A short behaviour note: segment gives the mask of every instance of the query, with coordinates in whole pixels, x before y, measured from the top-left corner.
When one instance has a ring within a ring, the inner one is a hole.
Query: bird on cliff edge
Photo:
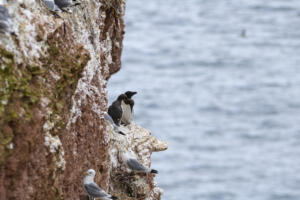
[[[128,151],[124,153],[123,153],[122,157],[124,162],[125,162],[128,168],[134,172],[143,173],[147,173],[147,174],[151,173],[154,174],[158,174],[158,171],[154,169],[149,169],[151,168],[146,167],[139,162],[135,157],[132,152]]]
[[[123,113],[122,106],[121,107],[122,103],[122,102],[127,100],[127,96],[124,94],[122,94],[118,96],[117,100],[116,100],[110,105],[108,109],[108,113],[113,120],[116,125],[119,126],[120,124]]]
[[[113,120],[108,113],[105,112],[104,114],[104,118],[113,126],[114,131],[122,135],[126,135],[121,131],[120,131],[118,126],[115,124]]]
[[[15,35],[16,36],[15,32],[11,30],[12,28],[13,22],[12,24],[11,16],[8,11],[8,10],[5,6],[1,5],[0,6],[0,32],[3,33],[7,33],[7,32],[11,34],[11,35]]]
[[[128,91],[124,93],[126,95],[127,99],[123,101],[121,105],[122,107],[123,112],[122,116],[121,121],[122,124],[126,125],[130,124],[133,119],[134,113],[133,108],[134,104],[134,100],[131,97],[138,93],[137,92],[129,91]]]
[[[77,2],[77,3],[72,0],[54,0],[55,3],[60,9],[69,13],[73,13],[72,12],[70,9],[70,7],[76,6],[81,4]]]
[[[85,175],[85,177],[83,181],[83,185],[85,189],[88,194],[89,198],[89,200],[94,200],[95,198],[103,200],[114,200],[118,198],[107,193],[103,190],[94,182],[94,178],[96,173],[95,170],[91,169],[88,170],[88,171],[84,173]]]

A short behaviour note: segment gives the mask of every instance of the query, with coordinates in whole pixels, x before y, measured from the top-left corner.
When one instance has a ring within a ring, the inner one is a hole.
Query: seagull
[[[5,33],[7,32],[11,34],[12,35],[16,35],[14,31],[11,30],[13,24],[12,23],[11,16],[8,11],[8,10],[5,6],[1,5],[0,6],[0,32]]]
[[[103,200],[114,200],[118,198],[107,193],[103,190],[94,182],[94,178],[96,173],[95,170],[91,169],[90,169],[84,174],[86,175],[83,181],[83,185],[85,189],[88,194],[89,198],[89,200],[94,200],[95,198]]]
[[[129,152],[125,152],[123,155],[123,158],[126,164],[129,169],[135,172],[145,173],[149,174],[148,173],[158,174],[158,171],[154,169],[149,169],[151,168],[146,167],[139,162],[133,155],[133,154]]]
[[[121,125],[120,124],[123,113],[122,107],[121,105],[124,100],[125,102],[127,98],[125,94],[122,94],[118,96],[117,100],[116,100],[110,105],[108,109],[108,113],[111,117],[117,126]]]
[[[126,135],[121,131],[120,131],[118,126],[115,124],[113,120],[108,113],[104,112],[104,117],[113,127],[115,132],[116,132],[122,135]]]
[[[122,102],[121,106],[122,106],[123,113],[122,115],[121,122],[126,125],[130,124],[133,119],[134,111],[133,112],[134,101],[131,97],[136,94],[137,94],[137,92],[127,91],[125,94],[127,98],[126,100]]]

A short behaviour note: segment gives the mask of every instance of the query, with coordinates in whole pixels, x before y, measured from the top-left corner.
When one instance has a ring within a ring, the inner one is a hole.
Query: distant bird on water
[[[245,38],[246,38],[246,29],[242,29],[241,34],[240,32],[240,37]]]
[[[110,105],[108,109],[108,113],[111,117],[116,125],[119,126],[120,124],[123,113],[122,106],[121,107],[122,103],[122,102],[127,100],[127,96],[124,94],[122,94],[118,96],[117,100],[116,100]]]
[[[95,198],[103,200],[114,200],[118,198],[107,193],[103,190],[94,182],[94,178],[96,173],[95,170],[91,169],[90,169],[84,174],[86,175],[83,181],[83,185],[85,189],[89,196],[89,200],[94,200]]]
[[[121,124],[122,123],[126,125],[130,124],[132,122],[134,114],[133,108],[134,104],[134,100],[130,98],[136,94],[138,93],[136,92],[128,91],[124,93],[126,94],[127,99],[123,101],[121,105],[122,107],[123,112],[121,120]]]
[[[54,0],[55,3],[61,10],[71,13],[70,9],[69,11],[70,7],[76,6],[81,4],[77,2],[75,2],[72,0]]]
[[[146,167],[139,162],[133,155],[130,151],[123,153],[123,159],[126,164],[128,168],[134,172],[143,173],[149,173],[158,174],[158,171],[154,169],[149,169],[151,168]]]
[[[12,31],[12,27],[13,23],[12,24],[11,16],[8,11],[8,10],[5,6],[1,5],[0,6],[0,32],[5,33],[10,33],[12,35],[16,35],[14,31]]]

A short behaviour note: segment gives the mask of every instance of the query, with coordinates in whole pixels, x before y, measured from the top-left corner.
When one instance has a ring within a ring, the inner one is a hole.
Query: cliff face
[[[146,200],[160,199],[163,192],[156,184],[153,179],[155,175],[151,174],[140,174],[132,173],[126,166],[124,162],[123,156],[127,151],[133,152],[135,157],[145,166],[150,167],[151,161],[151,156],[152,152],[164,151],[168,148],[168,144],[165,142],[159,140],[153,136],[152,136],[150,131],[133,123],[125,127],[121,127],[122,132],[126,133],[126,137],[112,132],[112,128],[108,129],[110,135],[110,147],[109,151],[111,160],[111,165],[112,169],[110,174],[111,178],[110,181],[110,185],[113,189],[112,191],[121,199],[133,200],[134,199],[148,199]]]
[[[138,128],[122,139],[111,130],[103,118],[103,113],[107,108],[107,96],[105,88],[109,77],[120,69],[121,63],[122,42],[124,33],[124,18],[125,2],[121,0],[82,0],[80,6],[72,8],[72,13],[58,13],[62,18],[57,18],[47,10],[43,2],[31,0],[17,0],[6,2],[1,0],[0,3],[8,3],[8,8],[13,20],[17,36],[0,35],[0,199],[41,199],[45,200],[62,199],[87,199],[82,186],[83,172],[90,168],[94,168],[97,172],[95,181],[104,189],[124,199],[131,198],[135,195],[142,199],[159,199],[161,191],[153,182],[153,177],[136,175],[124,180],[124,170],[117,154],[122,150],[123,145],[130,145],[144,164],[149,165],[151,152],[166,149],[167,145],[154,138],[144,129],[133,124],[127,130]],[[141,144],[132,141],[129,137],[139,137],[141,141],[149,141]],[[136,185],[146,189],[146,194],[135,189]],[[143,147],[145,151],[138,149]]]

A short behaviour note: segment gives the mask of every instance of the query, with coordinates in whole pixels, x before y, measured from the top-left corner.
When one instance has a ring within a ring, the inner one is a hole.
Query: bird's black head
[[[136,94],[138,93],[134,91],[128,91],[124,93],[126,94],[125,95],[129,98],[130,98]]]
[[[122,100],[126,100],[127,98],[128,97],[124,94],[120,94],[122,95],[119,95],[117,100],[121,102]]]

